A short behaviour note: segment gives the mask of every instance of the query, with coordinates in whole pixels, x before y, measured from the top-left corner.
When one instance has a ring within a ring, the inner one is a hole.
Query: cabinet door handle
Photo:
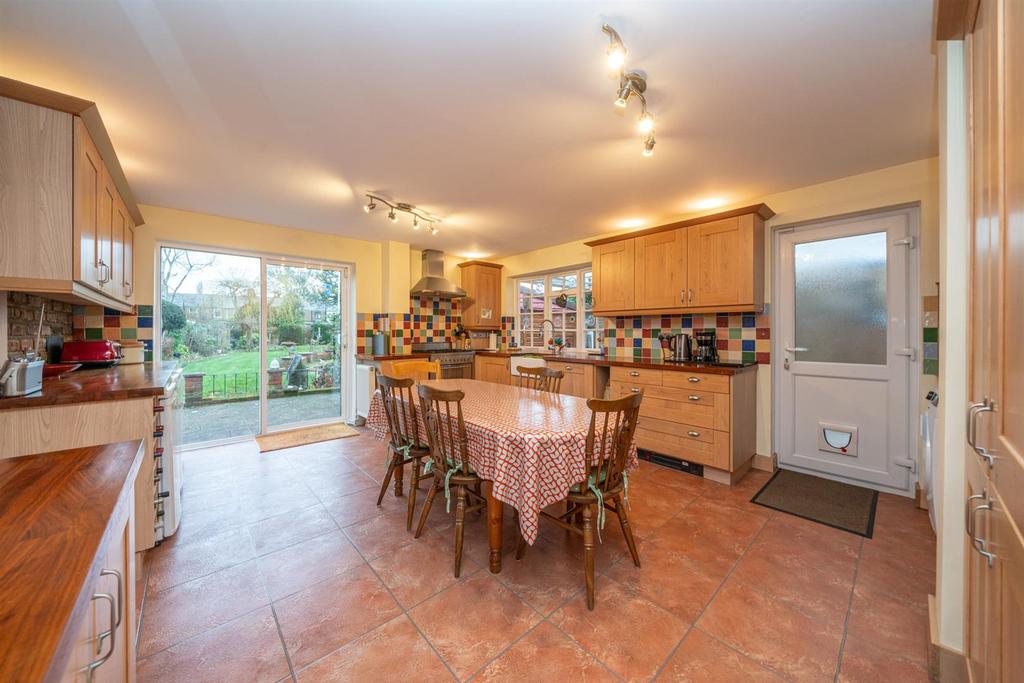
[[[973,546],[974,540],[973,509],[971,503],[974,500],[982,500],[986,497],[985,493],[969,495],[965,501],[965,531],[972,541]]]
[[[122,617],[124,610],[124,598],[123,577],[120,571],[113,569],[103,569],[100,573],[101,576],[109,576],[111,575],[116,577],[117,595],[117,616],[115,628],[121,626]]]
[[[687,432],[688,436],[696,438],[700,436],[700,432],[693,430],[691,430]]]
[[[989,567],[993,566],[994,560],[997,555],[987,550],[987,540],[978,538],[972,532],[972,544],[974,548],[981,556],[985,557]],[[976,528],[976,524],[973,520],[979,511],[985,510],[990,511],[993,509],[991,501],[986,495],[986,500],[985,504],[975,507],[971,513],[972,521],[972,531]]]
[[[969,444],[975,452],[978,455],[984,459],[990,470],[994,465],[994,454],[984,447],[977,445],[977,417],[983,413],[995,411],[995,403],[986,396],[982,402],[971,404],[968,413],[967,438]]]
[[[698,377],[691,376],[687,378],[689,382],[693,383],[697,383],[701,381],[702,380]]]
[[[629,374],[629,376],[634,377],[639,377],[640,375],[641,374],[637,371],[630,371]]]
[[[630,389],[631,393],[638,393],[641,391],[640,389],[636,387],[633,387]]]
[[[698,395],[689,395],[688,398],[689,401],[698,401],[702,398]]]
[[[686,292],[685,288],[680,291],[680,295],[681,303],[686,303],[687,301]]]
[[[693,290],[692,288],[688,290],[688,302],[691,303],[693,302]]]
[[[108,634],[110,637],[110,646],[108,652],[101,657],[89,663],[86,668],[87,678],[87,683],[93,683],[95,670],[108,661],[113,654],[115,648],[116,638],[116,626],[115,601],[114,596],[107,593],[97,593],[92,596],[92,600],[104,599],[109,601],[110,609],[110,630],[99,635],[99,643],[101,644]]]
[[[108,265],[101,259],[100,259],[97,264],[103,274],[99,276],[98,283],[102,285],[110,281],[110,269]]]

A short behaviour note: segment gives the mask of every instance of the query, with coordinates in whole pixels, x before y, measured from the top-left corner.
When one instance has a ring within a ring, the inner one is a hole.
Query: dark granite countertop
[[[633,367],[679,371],[699,372],[711,374],[731,375],[757,368],[755,363],[724,363],[707,364],[692,362],[669,362],[658,357],[652,358],[635,358],[627,356],[606,356],[594,355],[577,352],[567,352],[560,354],[529,352],[518,350],[502,350],[498,351],[476,351],[480,356],[508,357],[529,355],[542,357],[549,362],[586,363],[602,367]]]
[[[0,398],[0,410],[38,407],[99,401],[120,400],[162,395],[166,386],[179,367],[176,361],[159,361],[94,369],[79,369],[60,378],[44,379],[41,391],[27,396]]]

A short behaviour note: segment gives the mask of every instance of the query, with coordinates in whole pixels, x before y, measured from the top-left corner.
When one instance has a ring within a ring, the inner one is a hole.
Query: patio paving
[[[255,399],[247,401],[216,403],[184,408],[182,420],[183,444],[193,444],[247,436],[255,436],[259,429],[259,402]],[[328,417],[340,413],[339,396],[337,392],[325,392],[292,395],[270,399],[268,410],[271,426]]]

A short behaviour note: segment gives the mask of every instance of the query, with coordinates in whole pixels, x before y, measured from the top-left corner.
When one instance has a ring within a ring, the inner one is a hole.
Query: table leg
[[[487,496],[488,538],[490,552],[489,554],[490,572],[500,574],[502,559],[503,502],[493,496],[493,482],[486,482]]]

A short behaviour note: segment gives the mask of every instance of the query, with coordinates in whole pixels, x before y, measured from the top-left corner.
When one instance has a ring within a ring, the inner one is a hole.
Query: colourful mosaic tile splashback
[[[720,361],[726,362],[752,362],[770,364],[771,337],[768,304],[763,313],[729,313],[659,316],[642,316],[607,318],[605,342],[609,355],[645,358],[660,358],[661,348],[658,336],[662,333],[674,334],[683,333],[692,334],[693,330],[715,328]]]
[[[77,339],[92,340],[105,339],[114,341],[135,340],[142,341],[145,347],[145,360],[149,361],[153,359],[154,319],[153,321],[153,305],[136,305],[131,312],[126,313],[96,305],[74,305],[73,310],[73,337]]]
[[[391,353],[399,354],[410,353],[412,343],[444,342],[449,340],[456,325],[461,319],[458,301],[426,298],[412,298],[410,302],[410,312],[401,314],[369,313],[356,313],[356,332],[357,354],[368,353],[372,348],[372,337],[375,332],[383,329],[382,319],[390,319]]]

